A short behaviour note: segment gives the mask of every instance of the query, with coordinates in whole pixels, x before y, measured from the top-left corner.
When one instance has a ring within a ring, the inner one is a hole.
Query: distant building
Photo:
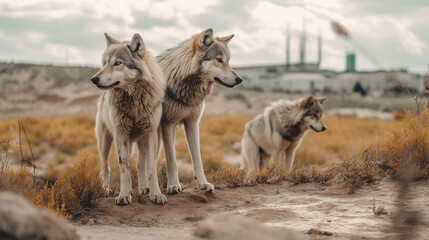
[[[348,53],[346,56],[346,72],[356,72],[356,58],[355,53]]]
[[[300,58],[298,63],[291,63],[290,58],[290,40],[289,27],[287,28],[286,37],[286,64],[255,66],[236,67],[234,68],[244,79],[243,85],[247,87],[254,87],[279,90],[290,92],[309,92],[319,91],[345,93],[352,93],[355,85],[359,82],[360,85],[371,94],[376,95],[386,94],[393,91],[398,92],[404,85],[412,91],[423,92],[425,85],[425,79],[422,75],[410,73],[405,70],[382,71],[360,72],[356,71],[356,57],[355,53],[348,53],[346,56],[346,67],[344,72],[339,72],[319,69],[322,61],[322,40],[319,32],[318,41],[318,61],[315,63],[309,63],[305,62],[305,56],[306,52],[305,48],[306,36],[304,23],[303,32],[300,37]]]

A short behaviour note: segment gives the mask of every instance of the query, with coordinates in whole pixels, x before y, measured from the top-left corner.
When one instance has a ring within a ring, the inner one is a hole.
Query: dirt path
[[[286,228],[304,233],[313,228],[333,233],[332,237],[319,236],[315,239],[325,239],[364,238],[369,239],[390,238],[397,234],[391,226],[391,218],[396,209],[397,190],[398,186],[395,182],[382,181],[374,185],[364,187],[351,195],[346,193],[346,189],[338,186],[322,186],[314,183],[295,185],[287,182],[269,185],[265,184],[249,187],[219,189],[212,195],[208,195],[190,188],[177,195],[168,196],[168,203],[164,206],[159,206],[149,202],[147,197],[143,197],[143,205],[135,201],[131,205],[120,207],[115,205],[113,197],[103,199],[98,209],[92,210],[86,213],[93,218],[88,225],[76,225],[79,234],[85,239],[167,239],[173,236],[177,239],[199,239],[192,235],[197,224],[213,216],[222,216],[237,215],[253,219],[265,225],[280,228]],[[422,239],[429,234],[429,186],[426,181],[412,184],[413,192],[409,197],[412,201],[414,209],[420,211],[421,222],[416,228],[417,238]],[[374,199],[376,206],[383,205],[388,214],[377,216],[372,212]]]

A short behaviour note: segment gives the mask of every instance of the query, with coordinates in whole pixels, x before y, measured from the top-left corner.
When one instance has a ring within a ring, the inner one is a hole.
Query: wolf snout
[[[325,127],[327,126],[323,126],[321,130],[321,132],[322,132],[328,129]]]
[[[96,85],[99,83],[100,79],[99,77],[92,77],[91,80],[92,83]]]
[[[239,77],[236,77],[235,79],[235,83],[236,85],[240,84],[243,80]]]

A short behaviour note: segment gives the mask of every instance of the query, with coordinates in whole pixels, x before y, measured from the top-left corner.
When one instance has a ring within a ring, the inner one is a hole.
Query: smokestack
[[[305,63],[305,54],[306,36],[306,19],[304,16],[303,21],[303,28],[301,36],[300,47],[300,60],[299,64],[303,66]]]
[[[290,65],[290,27],[288,22],[287,26],[286,35],[286,68],[288,69]]]
[[[322,58],[322,41],[320,28],[319,26],[318,35],[318,63],[319,69],[321,64]]]

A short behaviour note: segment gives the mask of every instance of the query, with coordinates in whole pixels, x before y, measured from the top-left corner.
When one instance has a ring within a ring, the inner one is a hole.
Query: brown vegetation
[[[201,137],[201,151],[209,181],[217,187],[234,187],[254,185],[260,183],[272,183],[286,180],[294,183],[317,182],[323,184],[330,184],[332,180],[343,182],[352,192],[361,185],[373,182],[386,176],[398,179],[408,170],[415,171],[415,180],[427,179],[429,174],[428,158],[429,134],[427,126],[429,122],[429,110],[425,109],[420,115],[407,114],[400,120],[389,122],[377,120],[365,120],[350,118],[328,117],[325,121],[328,127],[328,131],[321,133],[310,132],[297,152],[296,163],[292,171],[288,173],[283,170],[281,166],[272,165],[260,172],[247,174],[243,170],[231,167],[221,160],[227,154],[237,154],[231,147],[234,143],[240,142],[244,124],[252,117],[247,115],[213,115],[203,117],[200,127]],[[35,174],[24,167],[12,168],[30,153],[27,145],[17,143],[19,128],[16,120],[12,120],[0,122],[1,139],[0,144],[0,189],[21,193],[35,205],[52,209],[66,216],[74,216],[85,208],[95,206],[101,195],[101,185],[98,172],[99,160],[94,133],[94,118],[85,114],[79,114],[74,116],[56,117],[47,119],[37,118],[29,118],[24,122],[28,139],[31,145],[36,164],[42,172],[36,173],[38,181],[34,182]],[[191,162],[183,132],[178,132],[176,141],[177,157],[185,162]],[[115,151],[111,151],[110,159],[112,174],[111,180],[114,191],[119,189],[119,171]],[[134,189],[137,182],[137,153],[133,153],[130,163]],[[160,183],[165,188],[166,181],[165,164],[161,159],[158,164]],[[181,176],[181,180],[188,183],[192,181],[192,176]],[[22,159],[19,153],[21,147],[23,152]]]

